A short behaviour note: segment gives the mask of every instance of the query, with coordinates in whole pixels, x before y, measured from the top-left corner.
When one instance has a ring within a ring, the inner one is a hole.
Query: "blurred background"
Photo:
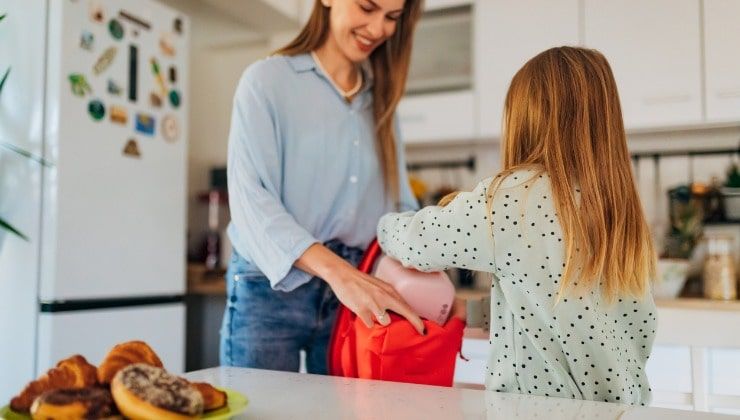
[[[81,342],[68,337],[86,335],[93,361],[120,338],[138,335],[152,341],[177,372],[218,365],[218,332],[225,302],[224,271],[232,250],[224,232],[229,220],[225,170],[227,143],[235,86],[244,69],[295,37],[313,6],[314,0],[0,0],[0,146],[0,222],[0,283],[0,333],[14,344],[0,346],[0,376],[12,378],[0,386],[0,401]],[[740,42],[740,1],[734,0],[427,0],[425,13],[417,29],[407,91],[398,111],[414,193],[423,204],[431,204],[449,191],[469,189],[498,170],[503,100],[513,74],[532,56],[552,46],[577,45],[599,49],[610,62],[617,80],[637,186],[661,256],[655,295],[661,312],[658,342],[649,369],[657,406],[740,413],[740,303],[737,299],[737,267],[740,260]],[[470,330],[463,349],[470,361],[458,363],[456,382],[481,384],[487,338]],[[477,297],[489,289],[489,276],[451,271],[462,297]]]

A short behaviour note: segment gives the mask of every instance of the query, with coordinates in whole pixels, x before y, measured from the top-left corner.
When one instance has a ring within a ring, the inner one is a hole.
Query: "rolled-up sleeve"
[[[267,98],[261,91],[257,82],[247,71],[240,81],[234,99],[228,149],[228,185],[232,223],[239,234],[233,244],[237,251],[247,256],[269,280],[273,289],[289,291],[310,280],[311,275],[293,267],[294,262],[313,244],[318,242],[311,233],[297,223],[294,217],[288,213],[280,199],[281,173],[280,143],[276,134],[274,111]]]

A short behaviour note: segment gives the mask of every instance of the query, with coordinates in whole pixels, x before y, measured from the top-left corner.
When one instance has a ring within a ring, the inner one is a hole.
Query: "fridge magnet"
[[[125,10],[119,11],[119,16],[123,19],[138,26],[139,27],[146,30],[150,30],[151,26],[148,22],[132,13]]]
[[[80,46],[82,49],[89,50],[87,51],[92,50],[94,41],[94,36],[91,32],[87,31],[83,31],[81,35],[80,42]]]
[[[104,118],[105,114],[105,107],[101,101],[97,100],[93,100],[89,102],[88,108],[88,112],[95,121],[99,121]]]
[[[121,40],[123,38],[124,32],[123,26],[121,24],[117,19],[111,19],[108,26],[109,31],[112,37],[117,40]]]
[[[159,108],[162,106],[162,98],[156,93],[151,91],[150,96],[150,103],[152,107]]]
[[[111,106],[110,111],[110,118],[112,122],[120,124],[126,124],[127,120],[127,113],[126,109],[120,106]]]
[[[166,115],[162,120],[162,134],[165,140],[169,142],[174,142],[178,139],[180,131],[178,122],[175,116],[171,115]]]
[[[92,1],[89,6],[89,16],[91,21],[98,23],[103,23],[105,19],[105,14],[102,6],[99,1]]]
[[[150,136],[154,135],[155,127],[155,118],[151,115],[147,114],[137,113],[136,116],[135,125],[136,131]]]
[[[113,95],[120,96],[122,92],[122,91],[121,87],[114,81],[115,80],[109,79],[107,83],[107,92]]]
[[[171,90],[169,94],[169,99],[171,104],[174,108],[178,108],[180,106],[181,102],[181,98],[179,92],[176,90]]]
[[[173,22],[173,30],[178,34],[182,34],[184,30],[183,25],[182,19],[178,17]]]
[[[138,144],[135,139],[129,139],[124,147],[122,154],[125,156],[136,158],[140,158],[141,154],[139,149]]]
[[[85,76],[81,74],[74,73],[69,75],[69,79],[71,86],[71,90],[74,95],[82,97],[86,94],[92,92],[91,88],[86,80]]]
[[[94,74],[98,75],[104,71],[110,66],[114,59],[116,55],[117,51],[117,47],[110,47],[104,51],[98,59],[93,67]]]
[[[137,98],[137,84],[138,62],[138,48],[134,45],[130,45],[129,52],[129,83],[128,87],[129,89],[128,96],[130,101],[136,102]]]
[[[156,80],[161,92],[162,96],[167,96],[167,90],[164,81],[163,77],[162,77],[159,64],[153,56],[150,60],[152,72]]]
[[[159,45],[161,50],[164,55],[170,57],[175,57],[175,48],[173,44],[173,41],[170,34],[165,33],[160,36]]]
[[[176,83],[177,79],[177,74],[176,69],[174,66],[170,66],[169,69],[169,81],[172,83]]]

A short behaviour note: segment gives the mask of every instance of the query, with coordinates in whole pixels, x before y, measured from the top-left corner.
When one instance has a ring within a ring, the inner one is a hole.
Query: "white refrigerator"
[[[134,339],[146,340],[156,350],[167,368],[177,373],[184,369],[185,335],[185,243],[189,20],[176,10],[151,0],[0,0],[0,67],[0,77],[10,68],[0,101],[0,215],[28,236],[28,241],[6,232],[0,235],[0,406],[27,382],[71,354],[80,353],[97,365],[114,343]],[[49,161],[48,167],[27,159],[11,150],[17,146]]]

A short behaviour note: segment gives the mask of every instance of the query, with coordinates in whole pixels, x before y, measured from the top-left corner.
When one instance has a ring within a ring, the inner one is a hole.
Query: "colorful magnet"
[[[174,66],[170,66],[169,69],[169,81],[172,83],[176,83],[177,79],[177,72],[175,67]]]
[[[137,98],[137,90],[138,60],[138,48],[134,45],[130,45],[129,50],[129,92],[128,96],[130,101],[136,102]]]
[[[122,39],[124,35],[124,31],[123,27],[120,22],[116,19],[111,19],[108,26],[109,31],[112,37],[117,40],[121,40]]]
[[[178,139],[180,131],[178,122],[175,116],[171,115],[168,115],[163,118],[162,123],[162,133],[165,140],[169,142],[174,142]]]
[[[104,71],[110,66],[114,59],[117,53],[117,47],[108,47],[101,55],[96,62],[93,68],[94,74],[98,75]]]
[[[160,108],[162,105],[162,98],[156,93],[151,91],[150,96],[150,103],[152,107]]]
[[[112,122],[120,124],[126,124],[127,120],[127,110],[120,106],[111,106],[110,111],[110,118]]]
[[[91,88],[86,79],[84,75],[80,74],[73,73],[68,76],[71,86],[72,93],[77,96],[83,97],[86,93],[91,93]]]
[[[91,21],[99,23],[103,23],[105,19],[105,14],[102,6],[99,1],[92,1],[89,6],[89,14]]]
[[[83,31],[80,38],[80,47],[83,49],[88,50],[92,50],[94,42],[94,36],[91,32],[87,31]]]
[[[137,16],[125,10],[119,11],[119,16],[123,19],[135,24],[144,29],[148,30],[152,27],[148,22]]]
[[[179,92],[176,90],[171,90],[169,94],[169,99],[171,104],[174,108],[178,108],[180,106],[181,102],[181,98]]]
[[[109,79],[107,83],[107,90],[109,93],[113,95],[120,96],[120,95],[122,91],[121,87],[113,80]]]
[[[184,30],[183,25],[182,19],[178,17],[173,22],[173,30],[178,34],[182,34]]]
[[[138,144],[135,139],[129,139],[124,147],[122,152],[124,156],[138,158],[142,157],[139,149]]]
[[[155,127],[155,119],[152,115],[137,113],[136,116],[135,127],[137,131],[143,134],[150,135],[154,135]]]
[[[161,74],[159,63],[153,56],[150,60],[152,72],[159,86],[162,96],[167,96],[167,91],[164,80]]]
[[[103,119],[105,115],[105,107],[101,101],[97,100],[93,100],[89,102],[88,111],[91,116],[95,121],[99,121]]]
[[[175,48],[173,44],[173,41],[170,34],[165,33],[161,35],[159,42],[160,49],[165,56],[171,57],[175,56]]]

